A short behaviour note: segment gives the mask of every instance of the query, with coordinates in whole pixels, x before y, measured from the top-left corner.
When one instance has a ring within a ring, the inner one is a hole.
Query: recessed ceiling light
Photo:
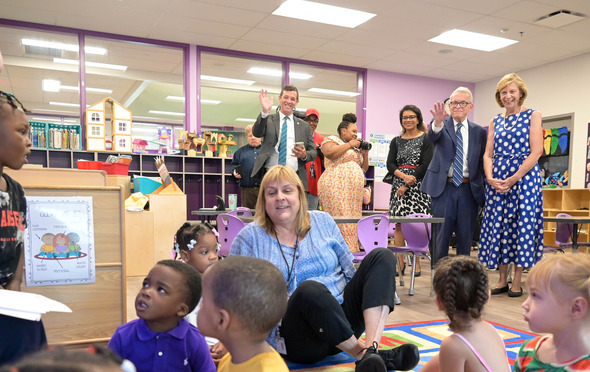
[[[80,47],[76,44],[68,44],[57,42],[50,42],[41,40],[27,39],[21,39],[22,46],[23,45],[47,48],[65,50],[67,51],[78,52]],[[84,51],[89,54],[106,55],[107,50],[105,48],[85,46]]]
[[[75,86],[71,86],[61,85],[60,81],[52,79],[42,79],[42,87],[43,91],[50,92],[59,92],[63,90],[79,91],[79,87]],[[109,89],[87,87],[86,90],[87,92],[91,92],[111,94],[113,91]]]
[[[268,76],[279,77],[283,76],[282,70],[278,69],[273,69],[257,67],[251,67],[247,72],[249,73]],[[303,73],[289,72],[289,77],[293,79],[300,79],[304,80],[309,79],[313,76],[312,75]]]
[[[271,14],[275,15],[327,24],[350,28],[354,28],[363,23],[376,16],[376,14],[335,6],[310,1],[298,0],[287,0]]]
[[[519,41],[484,34],[461,30],[455,29],[443,33],[436,37],[430,39],[427,41],[443,44],[478,50],[485,51],[493,51],[516,43]]]
[[[86,67],[93,67],[109,69],[124,71],[126,71],[128,67],[123,65],[108,64],[104,63],[90,62],[88,61],[85,63]],[[79,61],[77,60],[66,59],[60,58],[53,58],[53,62],[56,63],[68,64],[73,65],[79,65]]]
[[[50,105],[64,106],[71,107],[79,107],[79,104],[70,103],[56,102],[49,102]]]
[[[231,83],[235,84],[248,85],[253,85],[256,81],[237,79],[230,78],[211,76],[205,75],[201,75],[201,80],[213,81]]]
[[[442,49],[438,51],[440,52],[438,53],[443,54],[451,54],[453,51],[450,49]]]
[[[166,99],[168,100],[185,102],[185,97],[179,96],[167,96]],[[217,100],[201,99],[201,103],[204,104],[214,104],[216,105],[221,103],[222,101]]]
[[[174,112],[163,111],[153,110],[149,110],[149,113],[156,114],[166,115],[177,116],[185,116],[185,114],[184,113]]]
[[[354,92],[335,90],[319,88],[312,88],[307,91],[311,92],[327,94],[335,95],[352,97],[360,95],[360,93]]]
[[[242,118],[236,118],[235,121],[248,122],[256,122],[256,119]]]

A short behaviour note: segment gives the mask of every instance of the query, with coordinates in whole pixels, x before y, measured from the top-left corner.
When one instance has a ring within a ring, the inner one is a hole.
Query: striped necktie
[[[453,166],[453,184],[458,187],[463,181],[463,140],[461,132],[462,123],[458,123],[456,133],[456,151]]]
[[[281,130],[281,134],[279,146],[278,150],[279,152],[279,162],[278,160],[279,165],[284,165],[286,164],[287,154],[287,130],[288,132],[287,125],[288,117],[286,116],[283,123]]]

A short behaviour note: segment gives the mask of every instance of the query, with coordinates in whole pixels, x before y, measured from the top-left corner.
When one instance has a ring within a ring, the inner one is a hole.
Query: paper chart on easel
[[[87,284],[95,282],[95,262],[93,208],[92,197],[27,197],[27,225],[25,241],[25,274],[27,286],[39,286],[73,284]]]

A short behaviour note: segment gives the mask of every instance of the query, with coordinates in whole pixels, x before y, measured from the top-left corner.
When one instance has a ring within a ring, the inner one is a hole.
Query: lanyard
[[[290,282],[291,276],[293,274],[294,268],[295,259],[298,247],[298,237],[296,238],[293,255],[292,262],[290,268],[287,259],[283,251],[283,249],[275,230],[275,237],[277,241],[281,254],[287,267],[288,278],[287,279],[287,284],[291,283]]]

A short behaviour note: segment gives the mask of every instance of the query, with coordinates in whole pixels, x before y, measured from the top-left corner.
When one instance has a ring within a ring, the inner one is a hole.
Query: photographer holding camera
[[[329,136],[322,143],[321,148],[324,155],[325,169],[318,182],[318,193],[321,209],[333,216],[341,216],[362,217],[363,190],[365,183],[365,173],[368,169],[368,152],[370,148],[370,144],[357,138],[356,114],[349,113],[343,115],[342,121],[337,129],[339,136]],[[356,224],[342,224],[338,225],[351,252],[358,252],[359,248],[356,230]]]

